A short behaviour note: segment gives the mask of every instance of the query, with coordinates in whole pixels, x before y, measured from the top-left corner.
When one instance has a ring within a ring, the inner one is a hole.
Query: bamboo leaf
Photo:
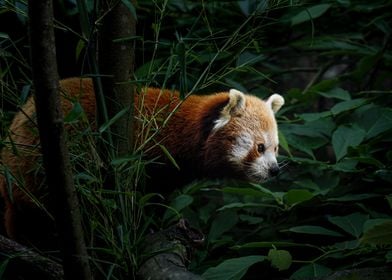
[[[304,22],[312,20],[321,16],[332,6],[329,4],[318,4],[320,5],[316,5],[309,8],[307,8],[296,15],[291,19],[291,24],[292,26],[297,25]]]

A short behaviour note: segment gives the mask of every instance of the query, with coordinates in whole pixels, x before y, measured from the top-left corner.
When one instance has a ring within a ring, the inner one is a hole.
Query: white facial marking
[[[263,180],[268,178],[270,168],[278,164],[277,163],[277,162],[274,151],[267,151],[262,155],[255,160],[251,166],[250,171],[250,177],[255,178],[263,179]]]
[[[242,133],[241,135],[237,137],[235,144],[232,149],[230,156],[230,161],[240,164],[241,164],[242,160],[247,156],[249,152],[252,148],[254,144],[251,134],[247,133]]]

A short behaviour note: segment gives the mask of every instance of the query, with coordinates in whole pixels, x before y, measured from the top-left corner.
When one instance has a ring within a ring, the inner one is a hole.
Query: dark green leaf
[[[375,137],[384,132],[392,130],[392,110],[388,108],[383,108],[379,110],[380,114],[377,119],[376,117],[374,120],[371,126],[367,127],[367,130],[366,139],[369,139]]]
[[[370,219],[366,221],[363,227],[364,231],[365,232],[378,225],[380,225],[386,222],[388,222],[392,221],[392,217],[390,218],[384,218]]]
[[[114,116],[109,120],[103,124],[102,125],[99,129],[99,132],[102,133],[104,132],[119,119],[126,114],[129,110],[129,108],[124,108],[121,110]]]
[[[340,237],[343,235],[339,233],[325,228],[320,226],[304,225],[305,226],[300,226],[292,227],[287,230],[283,230],[286,231],[305,234],[319,235],[323,235],[330,236]]]
[[[351,99],[350,93],[342,88],[337,87],[328,91],[322,92],[317,92],[321,95],[328,98],[334,98],[346,101]]]
[[[351,158],[343,158],[341,161],[331,166],[333,170],[343,172],[355,172],[359,171],[356,169],[356,167],[359,162]]]
[[[332,143],[335,153],[337,162],[338,161],[343,158],[347,153],[348,147],[355,147],[360,144],[363,140],[366,134],[366,132],[357,126],[340,126],[333,134],[332,139]]]
[[[308,200],[312,199],[314,196],[309,190],[301,189],[291,189],[285,194],[284,198],[287,204],[291,206],[301,203]]]
[[[359,201],[377,197],[379,197],[379,195],[375,194],[346,194],[348,195],[338,196],[340,197],[330,198],[326,200],[329,201],[335,201],[342,202],[355,201]]]
[[[358,248],[360,245],[360,243],[358,239],[354,240],[347,241],[336,243],[332,246],[335,248],[342,250],[350,250]]]
[[[212,241],[216,241],[222,234],[229,230],[237,223],[238,217],[235,211],[231,210],[226,210],[228,211],[223,211],[219,213],[213,221],[208,235],[208,239],[212,242]]]
[[[121,0],[121,1],[128,9],[132,15],[135,20],[137,20],[137,16],[135,7],[132,2],[131,0]]]
[[[279,143],[282,148],[287,152],[289,156],[292,156],[289,148],[289,145],[282,131],[279,130],[278,133],[279,139]]]
[[[193,197],[190,196],[185,194],[180,194],[182,195],[177,196],[171,203],[164,215],[163,220],[166,221],[172,218],[176,215],[178,215],[178,213],[186,207],[193,203]]]
[[[304,120],[308,122],[314,121],[331,116],[331,113],[327,111],[319,113],[308,113],[300,114],[299,117]]]
[[[74,123],[78,121],[83,113],[84,112],[82,107],[80,103],[79,102],[75,102],[71,110],[64,118],[64,123]]]
[[[355,99],[341,102],[335,105],[331,108],[331,111],[333,115],[337,115],[343,112],[349,111],[359,107],[367,102],[367,100],[362,98],[357,98],[359,99]]]
[[[387,220],[389,221],[384,221],[383,223],[377,224],[372,227],[365,232],[363,237],[361,239],[361,243],[375,245],[392,245],[392,220]]]
[[[224,261],[216,267],[212,267],[208,269],[202,274],[202,278],[208,280],[240,280],[251,266],[259,262],[263,262],[266,258],[263,256],[248,256],[244,257],[229,259]]]
[[[260,224],[264,221],[264,219],[260,217],[258,217],[247,215],[239,215],[239,219],[242,221],[246,222],[251,225],[255,225]]]
[[[251,242],[240,245],[236,245],[232,247],[234,249],[239,250],[237,249],[257,248],[269,248],[274,247],[278,248],[285,247],[301,247],[312,248],[320,250],[317,246],[315,246],[307,244],[296,243],[292,242],[278,241],[273,241],[269,242]]]
[[[392,250],[391,251],[387,251],[389,252],[385,255],[385,257],[387,263],[391,263],[392,261]]]
[[[332,216],[328,217],[329,221],[345,231],[346,232],[357,238],[359,238],[363,232],[363,228],[364,224],[368,219],[368,215],[360,214],[362,213],[355,213],[345,216]]]
[[[306,265],[302,267],[295,272],[291,275],[290,280],[294,280],[315,279],[329,275],[332,271],[332,270],[327,267],[315,263],[311,263],[313,264]]]
[[[259,190],[258,190],[251,188],[242,188],[228,187],[224,187],[226,188],[222,188],[222,190],[224,193],[228,193],[242,195],[248,195],[254,197],[262,197],[269,196]]]
[[[322,16],[331,6],[330,4],[318,4],[320,5],[316,5],[309,8],[307,8],[296,15],[291,19],[291,25],[296,25]]]

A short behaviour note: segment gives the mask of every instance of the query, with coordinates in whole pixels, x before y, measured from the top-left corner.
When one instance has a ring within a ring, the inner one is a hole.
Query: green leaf
[[[256,248],[268,248],[275,247],[273,248],[286,247],[303,247],[316,249],[320,250],[317,246],[306,244],[296,243],[292,242],[278,241],[273,241],[269,242],[251,242],[240,245],[236,245],[230,248],[237,250],[239,249]]]
[[[226,193],[242,195],[242,196],[247,195],[254,197],[264,197],[269,196],[259,190],[258,190],[251,188],[243,188],[237,187],[239,188],[233,187],[224,187],[226,188],[222,188],[222,192]]]
[[[291,189],[285,194],[284,198],[287,204],[291,206],[301,203],[308,200],[312,199],[314,196],[309,190],[301,189]]]
[[[387,263],[391,263],[392,261],[392,250],[388,252],[387,253],[385,256],[386,261]]]
[[[332,216],[328,217],[329,221],[345,231],[346,232],[357,238],[359,238],[361,235],[363,231],[363,227],[365,222],[369,219],[368,215],[366,215],[359,213],[355,213],[345,216]]]
[[[325,266],[320,265],[315,263],[311,263],[313,264],[306,265],[302,267],[295,272],[291,275],[290,280],[297,280],[312,279],[316,279],[327,276],[328,275],[333,272],[332,271],[332,270]]]
[[[328,79],[322,80],[309,88],[308,93],[317,94],[320,92],[325,92],[329,91],[333,89],[338,85],[339,81],[337,78],[330,78],[332,79]]]
[[[4,276],[6,271],[7,271],[7,268],[11,259],[10,257],[6,258],[3,256],[4,259],[1,261],[0,268],[0,279],[6,279],[4,278],[2,277]]]
[[[292,157],[292,155],[289,148],[289,145],[282,131],[279,130],[278,132],[279,142],[280,146],[287,152],[290,157]]]
[[[247,223],[251,225],[259,225],[265,220],[261,217],[257,217],[243,214],[241,215],[239,215],[239,219],[242,221]]]
[[[366,231],[361,239],[361,243],[375,245],[392,245],[392,220],[387,220],[389,221],[384,221],[383,223],[374,225],[374,226]]]
[[[165,213],[163,220],[165,220],[165,221],[171,218],[186,207],[193,203],[193,197],[189,195],[183,194],[182,194],[178,196],[171,202],[170,206]]]
[[[170,206],[177,210],[178,211],[180,211],[191,204],[193,201],[193,197],[189,195],[182,194],[178,196],[171,202]]]
[[[137,20],[137,16],[135,7],[132,2],[131,0],[121,0],[121,1],[128,9],[132,15],[135,20]]]
[[[335,248],[342,250],[351,250],[359,247],[360,245],[360,243],[358,239],[354,240],[353,240],[341,242],[336,243],[332,245]]]
[[[75,56],[76,61],[77,59],[78,61],[81,54],[83,49],[85,49],[86,45],[86,44],[84,40],[80,39],[77,44],[75,52],[76,58]]]
[[[377,197],[381,196],[380,195],[374,194],[369,194],[363,193],[365,194],[349,194],[333,198],[330,198],[325,201],[329,201],[344,202],[355,201],[359,201]]]
[[[121,110],[114,116],[109,120],[100,126],[99,131],[101,134],[104,132],[119,119],[128,112],[129,108],[127,107],[128,108],[124,108]]]
[[[286,250],[279,250],[275,248],[269,250],[268,255],[268,259],[271,263],[272,267],[276,267],[279,271],[286,270],[291,266],[292,262],[292,257],[290,253]]]
[[[337,87],[327,91],[323,92],[319,92],[317,93],[327,98],[334,98],[342,100],[347,101],[351,99],[350,93],[342,88]]]
[[[257,203],[247,202],[234,202],[227,204],[218,209],[217,210],[217,211],[221,211],[229,209],[234,209],[239,208],[243,209],[248,208],[258,208],[267,207],[278,208],[278,206],[270,204]]]
[[[0,38],[6,39],[10,39],[9,35],[7,33],[1,32],[0,33]]]
[[[255,264],[259,262],[263,262],[266,258],[263,256],[258,256],[254,255],[250,256],[229,259],[224,261],[216,267],[212,267],[208,269],[202,274],[202,278],[208,280],[238,280],[242,278],[250,267]]]
[[[291,24],[292,26],[311,20],[319,17],[325,13],[331,6],[330,4],[318,4],[320,5],[316,5],[309,8],[307,8],[296,15],[291,19]]]
[[[164,145],[160,144],[157,146],[159,146],[165,155],[170,161],[177,170],[180,170],[180,166],[178,165],[176,161],[172,156],[169,151],[168,151]]]
[[[300,118],[307,122],[315,121],[317,120],[331,116],[331,113],[327,111],[323,112],[317,113],[304,113],[299,115]]]
[[[392,110],[388,108],[382,108],[380,116],[376,119],[375,119],[371,126],[367,129],[366,139],[369,139],[379,135],[379,134],[392,130],[392,125],[391,127],[392,121]]]
[[[379,61],[382,56],[382,52],[376,53],[378,54],[363,57],[357,64],[354,71],[352,73],[353,78],[357,81],[362,81],[370,71],[374,68],[375,64]]]
[[[368,99],[361,98],[357,98],[359,99],[356,99],[345,101],[338,103],[331,108],[331,111],[333,115],[337,115],[343,112],[349,111],[359,107],[369,101],[366,100]]]
[[[347,126],[343,125],[338,127],[332,136],[332,143],[335,153],[337,161],[341,160],[347,153],[348,147],[355,147],[359,145],[363,140],[366,134],[366,132],[357,126]]]
[[[322,235],[338,237],[344,236],[343,235],[335,231],[330,230],[320,226],[304,225],[305,226],[300,226],[292,227],[287,230],[282,230],[296,233],[309,234],[318,235]]]
[[[77,122],[83,113],[84,112],[82,107],[80,103],[79,102],[75,102],[71,110],[64,118],[64,123],[73,123]]]
[[[364,231],[365,232],[369,230],[375,226],[382,224],[389,221],[392,221],[392,218],[378,218],[374,219],[370,219],[366,221],[363,227]]]
[[[388,194],[390,195],[386,195],[385,198],[388,203],[388,204],[391,210],[392,208],[392,194]]]
[[[357,172],[358,170],[356,168],[358,161],[351,158],[344,158],[339,162],[331,166],[333,170],[341,172]]]
[[[236,224],[238,220],[238,216],[234,210],[226,210],[228,211],[223,211],[219,213],[213,221],[208,235],[208,239],[212,242],[218,240],[218,238],[222,236],[221,235],[229,230]]]

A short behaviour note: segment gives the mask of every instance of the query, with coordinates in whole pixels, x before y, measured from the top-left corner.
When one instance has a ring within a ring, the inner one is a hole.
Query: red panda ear
[[[213,132],[221,128],[227,124],[232,116],[233,116],[245,108],[245,97],[244,93],[234,89],[229,90],[229,98],[228,102],[225,106],[221,111],[218,119],[216,121],[215,119],[215,124],[213,128]]]
[[[223,108],[222,113],[223,114],[228,114],[232,115],[240,111],[245,108],[245,94],[235,89],[231,89],[229,92],[229,101],[227,105]]]
[[[271,108],[274,113],[278,112],[280,108],[284,105],[284,99],[281,95],[277,94],[273,94],[267,99],[266,104]]]

